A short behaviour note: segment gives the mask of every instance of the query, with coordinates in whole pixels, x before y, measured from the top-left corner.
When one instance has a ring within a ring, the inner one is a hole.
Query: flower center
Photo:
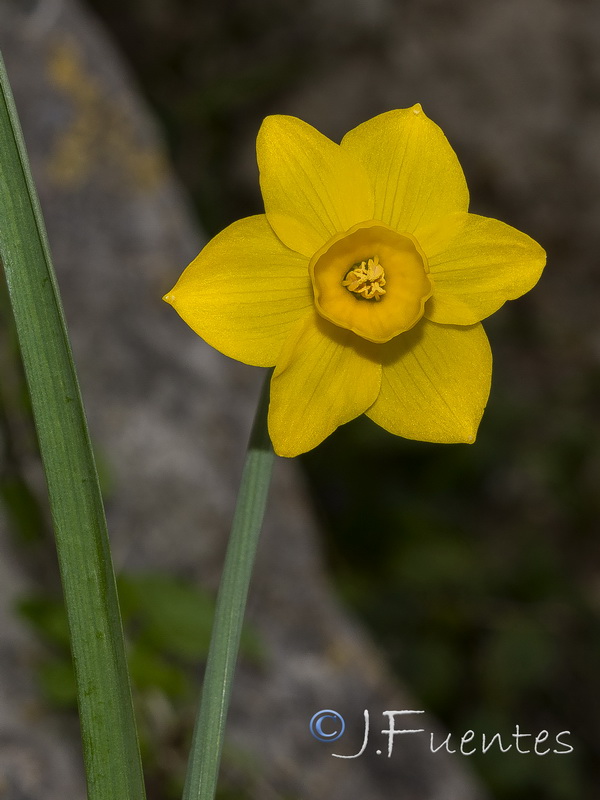
[[[385,275],[383,267],[379,262],[379,255],[375,256],[354,266],[348,271],[342,284],[350,292],[357,293],[362,299],[379,301],[386,291],[383,287],[386,285]]]
[[[372,342],[383,343],[412,328],[423,316],[425,303],[432,293],[427,260],[418,243],[411,234],[397,232],[379,221],[366,221],[334,237],[314,255],[308,266],[314,290],[315,307],[320,315],[334,324],[347,329]]]

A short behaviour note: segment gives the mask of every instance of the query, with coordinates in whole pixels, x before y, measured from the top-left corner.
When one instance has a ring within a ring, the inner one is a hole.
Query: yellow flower
[[[534,286],[545,263],[545,251],[530,237],[499,221],[468,213],[468,191],[460,163],[441,130],[417,106],[386,112],[358,126],[336,144],[299,119],[286,116],[268,116],[257,135],[257,154],[265,213],[235,222],[207,244],[165,298],[199,336],[228,356],[256,366],[273,366],[268,428],[277,454],[293,457],[314,447],[341,425],[363,413],[388,431],[407,438],[435,442],[473,442],[490,391],[491,353],[481,320]]]

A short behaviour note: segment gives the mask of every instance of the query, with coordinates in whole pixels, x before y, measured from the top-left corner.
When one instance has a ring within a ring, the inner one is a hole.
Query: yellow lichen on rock
[[[50,48],[48,60],[48,76],[51,84],[69,100],[73,108],[71,121],[53,144],[47,165],[49,176],[56,185],[66,188],[77,188],[99,172],[118,175],[123,186],[136,191],[152,191],[161,183],[166,172],[165,158],[157,147],[141,141],[126,107],[86,68],[83,55],[73,39],[63,37]]]

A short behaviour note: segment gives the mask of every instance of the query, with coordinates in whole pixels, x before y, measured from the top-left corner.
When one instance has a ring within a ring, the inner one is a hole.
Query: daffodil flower
[[[234,222],[206,245],[165,298],[199,336],[228,356],[252,365],[273,366],[268,424],[275,452],[292,457],[314,448],[336,428],[363,413],[386,430],[406,438],[434,442],[473,442],[489,394],[492,358],[481,320],[535,286],[545,263],[545,251],[527,235],[499,221],[468,213],[469,193],[459,161],[440,128],[417,106],[381,114],[350,131],[338,145],[298,118],[277,115],[266,118],[257,137],[257,154],[265,213]]]

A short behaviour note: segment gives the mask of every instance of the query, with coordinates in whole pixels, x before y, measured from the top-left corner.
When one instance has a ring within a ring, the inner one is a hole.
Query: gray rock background
[[[0,41],[14,90],[45,215],[94,440],[111,477],[107,511],[116,567],[127,571],[159,569],[190,578],[213,590],[217,585],[248,429],[260,379],[259,373],[223,358],[189,333],[160,299],[203,240],[193,224],[184,192],[172,174],[159,133],[120,57],[94,18],[75,0],[4,1],[0,9]],[[345,753],[360,742],[362,708],[369,708],[376,719],[384,708],[409,708],[415,703],[390,677],[384,661],[360,627],[340,608],[325,576],[313,511],[294,463],[279,461],[252,589],[249,613],[266,651],[262,665],[242,664],[232,703],[230,743],[247,762],[240,779],[248,796],[265,798],[306,797],[436,800],[469,800],[485,796],[462,762],[429,753],[426,742],[411,736],[389,761],[372,754],[350,762],[332,758],[329,749],[311,738],[306,727],[315,710],[332,706],[356,722],[356,741],[344,743]],[[53,582],[51,561],[30,556],[11,539],[3,523],[0,592],[0,796],[6,799],[83,797],[76,731],[69,718],[54,714],[41,703],[33,677],[33,666],[39,646],[14,618],[13,602],[31,587]],[[42,495],[39,469],[26,445],[15,454],[34,494]]]

